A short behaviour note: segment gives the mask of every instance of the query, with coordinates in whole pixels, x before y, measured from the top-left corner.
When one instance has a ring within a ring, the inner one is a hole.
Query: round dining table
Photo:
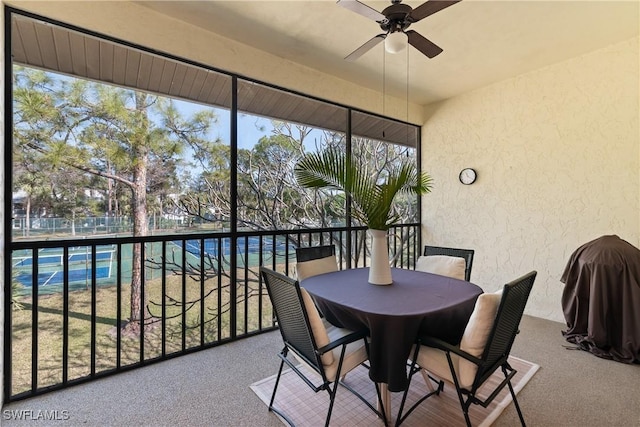
[[[406,389],[408,381],[406,368],[411,349],[417,338],[424,335],[440,338],[453,344],[459,343],[478,296],[483,292],[481,288],[469,282],[426,272],[392,268],[393,283],[389,285],[374,285],[368,283],[369,268],[356,268],[321,274],[303,279],[301,284],[310,294],[326,320],[337,326],[357,330],[367,328],[370,336],[369,373],[371,380],[385,385],[389,391],[397,392]]]

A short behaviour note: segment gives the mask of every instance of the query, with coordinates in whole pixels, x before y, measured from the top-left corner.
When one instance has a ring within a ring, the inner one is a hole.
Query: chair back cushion
[[[335,256],[331,256],[308,261],[296,263],[297,280],[301,281],[306,278],[320,274],[331,272],[338,271],[337,261]]]
[[[416,270],[432,273],[455,278],[461,280],[465,280],[465,270],[466,262],[464,258],[441,255],[433,255],[429,256],[420,256],[416,262]]]
[[[490,333],[494,323],[502,295],[502,290],[494,293],[486,293],[482,294],[477,298],[475,306],[464,332],[460,345],[460,349],[476,357],[481,358]],[[460,382],[463,387],[467,387],[471,386],[477,372],[478,366],[470,361],[460,358],[459,361],[459,376]]]
[[[322,319],[320,316],[313,300],[305,288],[300,288],[303,300],[309,321],[316,345],[319,348],[329,344],[330,340],[326,328]],[[330,366],[334,361],[334,357],[333,352],[329,351],[321,356],[323,365],[326,366]]]

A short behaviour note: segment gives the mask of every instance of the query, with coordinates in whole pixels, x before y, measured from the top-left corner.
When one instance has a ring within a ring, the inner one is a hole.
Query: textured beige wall
[[[425,243],[475,248],[472,280],[488,291],[495,290],[506,282],[535,269],[538,275],[527,310],[530,315],[563,321],[561,298],[563,287],[560,278],[570,254],[581,244],[605,234],[615,234],[637,246],[640,242],[640,212],[639,47],[637,38],[489,86],[425,108],[425,121],[422,131],[424,169],[432,174],[435,184],[433,192],[423,199],[423,238]],[[475,184],[466,187],[458,182],[458,172],[465,167],[475,167],[479,177]]]
[[[3,2],[20,10],[27,11],[163,52],[211,66],[216,68],[334,102],[410,122],[420,125],[422,118],[422,106],[411,104],[407,107],[407,100],[386,96],[384,103],[384,113],[381,93],[317,71],[220,36],[138,5],[123,1],[57,1],[7,0]]]

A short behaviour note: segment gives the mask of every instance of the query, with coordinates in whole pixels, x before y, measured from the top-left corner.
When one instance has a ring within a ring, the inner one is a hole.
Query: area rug
[[[315,393],[291,370],[285,370],[282,375],[276,396],[274,406],[284,412],[299,427],[324,425],[329,402],[328,393],[324,391]],[[407,427],[424,425],[448,427],[465,425],[463,416],[455,389],[452,385],[445,383],[444,392],[425,400],[402,424]],[[385,425],[367,406],[342,386],[337,392],[331,422],[331,426],[380,426]],[[476,404],[470,408],[471,425],[485,427],[491,425],[512,401],[508,388],[505,388],[486,409]],[[372,403],[376,402],[375,388],[369,378],[366,368],[358,367],[346,376],[345,382],[364,396]],[[514,357],[509,357],[510,364],[517,372],[512,381],[516,395],[539,369],[539,365]],[[265,404],[269,404],[276,376],[272,375],[249,386]],[[426,393],[427,387],[421,375],[417,374],[413,378],[407,400],[407,406]],[[391,416],[394,423],[402,397],[402,393],[392,393]],[[498,384],[503,375],[499,370],[484,385],[489,390],[492,385]]]

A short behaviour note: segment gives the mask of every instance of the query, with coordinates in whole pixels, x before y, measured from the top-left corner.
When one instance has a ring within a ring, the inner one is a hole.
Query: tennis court
[[[240,238],[237,241],[238,266],[244,266],[245,262],[251,266],[258,265],[260,252],[262,255],[263,262],[269,261],[273,255],[284,260],[286,253],[286,242],[284,238],[275,240],[275,245],[272,237],[265,237],[253,236],[246,239]],[[203,252],[205,257],[217,258],[221,256],[225,257],[229,257],[231,253],[230,249],[231,243],[231,238],[214,238],[201,240],[197,239],[181,241],[181,240],[171,242],[181,248],[184,242],[186,252],[193,256],[195,262],[197,262]],[[295,256],[295,247],[289,243],[289,257]]]
[[[37,263],[37,274],[36,281],[39,293],[44,294],[61,292],[65,281],[64,264],[64,252],[61,248],[45,248],[38,250],[37,258],[34,257],[31,250],[14,251],[12,258],[13,277],[24,286],[23,293],[29,294],[34,283],[34,263]],[[101,286],[114,285],[117,281],[117,245],[103,245],[96,247],[95,266],[92,267],[92,251],[90,246],[69,247],[67,255],[67,279],[70,290],[85,289],[91,286],[95,267],[96,285]],[[270,263],[275,255],[277,262],[286,262],[287,244],[284,238],[280,239],[271,237],[261,237],[253,236],[245,240],[241,238],[237,240],[237,263],[238,267],[257,266],[260,262]],[[206,257],[205,268],[211,267],[211,259],[226,259],[230,256],[231,238],[209,238],[205,239],[174,240],[167,248],[166,256],[172,259],[178,254],[184,244],[189,263],[191,267],[199,268],[201,256]],[[122,278],[131,277],[131,245],[120,245]],[[146,259],[159,261],[162,257],[162,246],[160,242],[147,243]],[[150,268],[147,272],[147,279],[153,279],[160,271],[156,268]],[[295,247],[289,244],[288,257],[295,257]]]
[[[47,249],[43,249],[39,252],[38,259],[38,265],[57,265],[62,266],[63,262],[63,253],[46,254],[42,251],[47,251]],[[90,253],[85,252],[83,253],[69,253],[68,259],[70,264],[75,263],[82,262],[86,263],[91,261]],[[17,260],[13,265],[14,268],[25,267],[33,265],[33,259],[31,256],[21,257],[14,257],[14,261]],[[96,260],[111,260],[115,249],[103,252],[96,252]],[[53,249],[57,252],[59,250]]]
[[[38,250],[37,260],[33,257],[32,252],[28,250],[13,252],[12,264],[16,280],[26,288],[32,287],[34,282],[34,259],[37,264],[38,270],[36,283],[38,287],[53,292],[61,291],[64,280],[64,252],[62,248],[46,248]],[[84,287],[91,282],[93,273],[92,262],[92,253],[90,247],[70,247],[67,254],[67,264],[68,268],[67,275],[70,288]],[[95,276],[98,284],[105,284],[115,275],[113,267],[116,249],[115,244],[96,247],[95,260]]]
[[[62,271],[52,271],[54,272],[38,273],[38,286],[44,286],[63,285],[64,275]],[[92,275],[92,268],[82,269],[69,270],[68,275],[68,279],[70,283],[82,281],[83,282],[91,281]],[[26,287],[32,286],[33,280],[33,275],[28,273],[22,273],[17,276],[17,279]],[[98,267],[96,270],[96,279],[102,279],[111,277],[111,267]]]

